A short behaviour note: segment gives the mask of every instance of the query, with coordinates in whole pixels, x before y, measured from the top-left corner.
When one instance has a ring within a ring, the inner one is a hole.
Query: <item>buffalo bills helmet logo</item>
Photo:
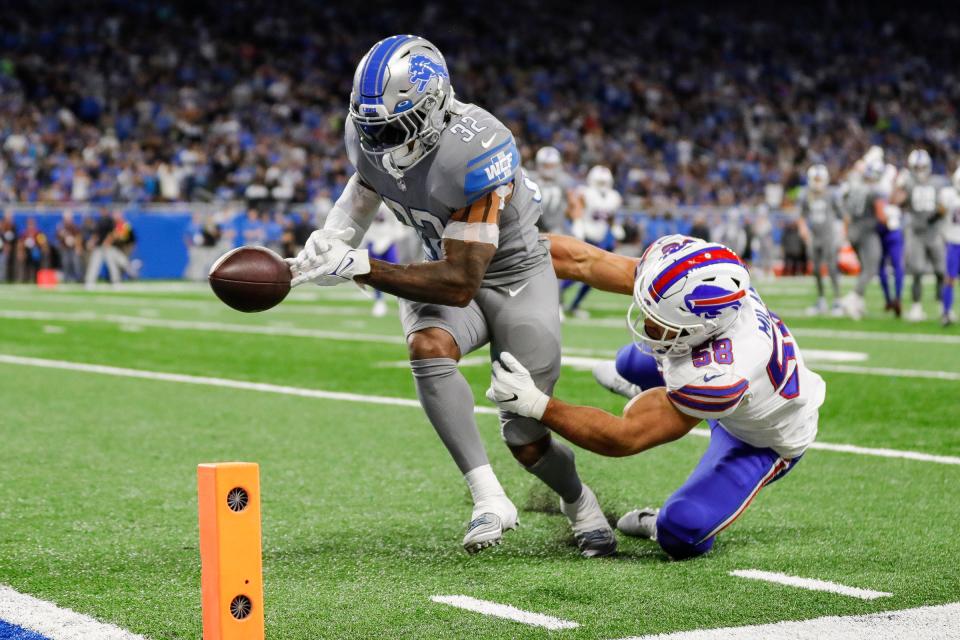
[[[435,77],[443,78],[447,78],[448,74],[441,63],[423,54],[418,54],[411,57],[409,64],[409,80],[416,88],[418,93],[423,93],[426,89],[431,79]]]
[[[682,241],[678,242],[674,242],[668,243],[661,247],[662,255],[665,256],[673,253],[692,243],[697,242],[692,238],[687,238]]]
[[[739,308],[742,304],[739,300],[745,296],[745,290],[730,291],[720,287],[707,284],[701,284],[683,298],[687,310],[701,317],[709,319],[715,319],[720,316],[721,312],[728,308]]]

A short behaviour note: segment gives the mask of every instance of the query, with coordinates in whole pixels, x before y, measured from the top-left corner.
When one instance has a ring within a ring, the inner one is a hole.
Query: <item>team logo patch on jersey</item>
[[[690,312],[707,319],[716,319],[722,311],[728,308],[740,308],[742,299],[746,292],[742,290],[732,292],[717,286],[703,284],[698,286],[689,294],[684,297],[684,303]]]
[[[435,60],[423,54],[418,54],[411,57],[409,65],[409,80],[416,88],[418,93],[423,93],[426,89],[431,79],[435,77],[443,78],[447,78],[448,74],[441,64]]]

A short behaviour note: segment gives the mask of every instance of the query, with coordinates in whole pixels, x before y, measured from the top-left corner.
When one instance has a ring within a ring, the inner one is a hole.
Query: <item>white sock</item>
[[[475,505],[486,501],[495,498],[506,497],[505,493],[490,465],[486,464],[475,468],[465,474],[464,477],[467,483]]]

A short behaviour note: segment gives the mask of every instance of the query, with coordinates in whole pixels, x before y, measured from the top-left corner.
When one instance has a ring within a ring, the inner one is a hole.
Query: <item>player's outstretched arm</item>
[[[480,287],[488,266],[496,251],[496,245],[484,242],[472,242],[447,238],[443,240],[444,259],[438,261],[409,264],[394,264],[377,260],[370,260],[370,273],[354,278],[357,282],[370,285],[379,290],[413,301],[463,307],[469,304]]]
[[[623,256],[606,251],[587,243],[568,236],[548,234],[551,245],[551,257],[558,278],[576,280],[587,284],[595,288],[616,293],[632,295],[636,268],[638,263],[636,259]]]
[[[619,417],[597,408],[569,404],[556,398],[550,398],[540,422],[578,446],[602,455],[616,457],[633,455],[665,443],[676,440],[687,434],[701,420],[679,412],[668,398],[665,388],[649,389],[633,399],[625,408],[623,416]]]
[[[621,418],[596,408],[570,404],[548,396],[537,388],[529,372],[512,354],[504,352],[494,364],[491,384],[486,396],[503,410],[539,420],[551,429],[577,445],[601,455],[616,457],[632,455],[681,437],[690,431],[701,419],[680,412],[668,398],[665,388],[651,389],[635,397],[627,406]]]

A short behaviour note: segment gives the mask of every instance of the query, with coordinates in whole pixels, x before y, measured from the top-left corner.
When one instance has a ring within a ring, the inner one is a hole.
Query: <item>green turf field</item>
[[[196,464],[239,459],[261,464],[267,637],[287,639],[348,638],[606,638],[889,610],[960,601],[960,549],[955,532],[960,516],[960,465],[812,449],[788,478],[763,491],[745,515],[719,538],[713,552],[699,560],[670,563],[653,543],[622,538],[618,557],[591,561],[580,559],[554,499],[517,465],[500,441],[495,415],[477,416],[495,468],[521,512],[521,528],[507,535],[503,546],[469,558],[459,546],[471,504],[459,474],[419,409],[12,364],[0,360],[0,583],[154,638],[200,638]],[[298,290],[280,308],[260,315],[243,315],[225,308],[202,286],[175,284],[93,292],[0,287],[0,354],[401,398],[415,398],[394,306],[384,319],[370,318],[369,303],[352,288]],[[771,309],[781,311],[805,352],[854,352],[846,362],[808,358],[829,384],[819,434],[823,442],[960,457],[960,329],[902,323],[878,314],[863,322],[803,317],[813,284],[799,280],[758,285]],[[664,500],[694,466],[708,440],[694,436],[630,459],[606,459],[578,450],[580,471],[611,515]],[[595,292],[587,301],[594,317],[564,325],[567,355],[605,358],[630,339],[620,320],[629,300]],[[550,631],[432,603],[430,595],[469,595],[580,623],[577,629]],[[775,571],[894,594],[871,601],[730,577],[736,568]],[[565,366],[556,394],[619,412],[624,402],[595,384],[588,370]],[[468,362],[463,369],[480,399],[489,379],[486,367]]]

